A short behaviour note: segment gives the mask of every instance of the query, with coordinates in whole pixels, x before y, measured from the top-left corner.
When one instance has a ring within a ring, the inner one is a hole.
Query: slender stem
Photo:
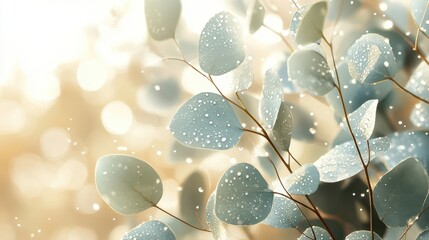
[[[186,61],[186,60],[183,53],[177,40],[175,36],[173,39],[175,44],[177,47],[182,58],[182,59]]]
[[[415,222],[416,224],[417,219],[419,219],[422,214],[426,211],[429,210],[429,206],[427,207],[425,207],[419,214],[411,224],[408,224],[407,228],[405,230],[402,235],[397,239],[400,240],[404,237],[405,237],[407,233],[413,225]]]
[[[187,225],[198,230],[199,230],[207,232],[211,232],[210,230],[196,226],[176,216],[168,212],[160,207],[156,205],[154,205],[154,207],[170,216],[185,224],[186,225]]]
[[[261,136],[265,138],[265,135],[263,133],[249,129],[245,128],[242,128],[243,131],[253,133]]]
[[[322,38],[328,46],[329,47],[332,58],[332,60],[335,71],[337,82],[338,85],[334,87],[336,88],[341,102],[342,110],[343,110],[348,129],[352,137],[354,144],[359,156],[361,163],[364,168],[364,172],[366,177],[367,183],[368,188],[371,193],[369,197],[370,208],[371,210],[370,209],[371,212],[373,207],[372,205],[373,199],[371,185],[370,181],[367,167],[368,167],[365,163],[357,141],[356,137],[353,132],[348,115],[345,105],[345,103],[341,88],[341,83],[338,72],[334,55],[332,43],[328,41],[324,35],[322,33]],[[368,163],[369,165],[369,160]]]
[[[313,203],[308,195],[305,196],[308,201],[311,205],[314,210],[314,212],[317,216],[328,232],[331,237],[331,238],[335,240],[335,236],[330,228],[318,210],[318,209]]]
[[[408,90],[397,82],[396,80],[391,77],[387,77],[387,79],[391,81],[398,87],[403,91],[408,94],[421,101],[427,104],[429,104],[429,101],[418,96],[412,92]]]
[[[289,49],[292,54],[295,50],[291,44],[289,42],[283,35],[282,33],[275,30],[269,26],[265,24],[261,25],[266,28],[281,38],[282,41],[286,44]]]
[[[312,212],[315,213],[315,210],[310,206],[309,206],[306,204],[300,201],[295,199],[289,195],[283,193],[277,192],[273,192],[274,194],[282,196],[289,199],[306,208]]]
[[[420,31],[421,25],[422,25],[425,18],[423,17],[422,18],[420,22],[417,27],[418,27],[416,35],[415,44],[415,48],[417,48],[418,44],[419,34],[421,30]],[[424,16],[425,16],[429,5],[429,1],[426,5],[426,7],[424,11],[423,16]]]
[[[365,174],[367,183],[368,183],[369,197],[370,206],[369,211],[369,220],[371,236],[372,240],[374,240],[375,235],[374,237],[373,222],[373,193],[371,183],[369,178],[369,174]],[[368,162],[364,167],[365,172],[368,172],[368,167],[370,163],[371,157],[370,145],[368,140],[366,141],[367,145],[368,157]]]

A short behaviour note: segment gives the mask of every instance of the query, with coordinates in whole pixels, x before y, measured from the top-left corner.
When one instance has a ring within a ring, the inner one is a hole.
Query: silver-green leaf
[[[302,213],[295,202],[287,198],[282,197],[278,196],[274,196],[272,208],[270,213],[267,217],[262,223],[269,225],[275,228],[294,228],[298,227],[301,222],[305,220]]]
[[[298,239],[299,240],[332,240],[332,239],[329,234],[326,230],[322,228],[317,226],[313,226],[313,231],[310,227],[306,229],[303,233]],[[314,230],[314,235],[313,233]]]
[[[319,186],[320,180],[320,175],[318,169],[312,164],[304,164],[299,168],[285,178],[285,186],[290,194],[309,195],[315,192]]]
[[[304,7],[304,10],[302,14],[302,19],[298,22],[298,26],[296,29],[296,36],[295,40],[297,44],[305,45],[311,43],[318,41],[322,37],[323,33],[324,23],[327,12],[327,1],[320,1]]]
[[[215,213],[219,219],[227,223],[235,225],[251,225],[256,224],[264,220],[270,213],[273,201],[273,192],[268,188],[268,184],[259,171],[253,166],[247,163],[240,163],[233,166],[226,171],[218,183],[216,192]]]
[[[228,12],[223,11],[212,17],[206,24],[200,36],[198,49],[199,55],[199,63],[202,70],[211,75],[222,75],[236,68],[243,62],[245,55],[244,42],[240,25],[237,18],[235,16]]]
[[[408,90],[418,96],[424,99],[429,101],[429,67],[423,60],[419,65],[414,71],[408,82],[405,87]]]
[[[292,132],[293,128],[292,127],[293,123],[292,114],[289,106],[284,102],[282,102],[280,108],[279,112],[272,131],[273,132],[274,140],[280,147],[283,151],[288,151],[290,145]]]
[[[378,103],[378,99],[368,100],[363,104],[356,110],[348,115],[349,120],[353,133],[356,138],[362,138],[366,140],[369,140],[374,129],[376,117],[376,112]],[[343,122],[343,127],[347,129],[347,124]]]
[[[324,56],[317,51],[310,49],[304,49],[296,51],[292,54],[288,60],[288,74],[292,82],[300,88],[314,95],[324,95],[330,91],[334,88],[334,80],[332,76],[331,71],[327,62]]]
[[[429,190],[428,176],[426,171],[422,164],[415,158],[407,158],[401,162],[383,176],[376,185],[374,189],[374,206],[383,223],[390,227],[402,227],[407,226],[409,222],[416,218],[421,211]]]
[[[254,0],[253,6],[251,9],[249,25],[249,32],[252,34],[258,30],[263,24],[265,13],[265,9],[259,1],[260,0]]]
[[[214,192],[210,195],[206,208],[206,220],[210,230],[212,231],[213,239],[216,240],[226,240],[228,239],[227,234],[227,232],[223,222],[216,216],[215,211],[216,192]]]
[[[259,105],[259,114],[262,121],[268,128],[273,128],[274,124],[276,121],[279,110],[283,97],[283,89],[282,80],[274,69],[268,69],[265,74],[263,85],[262,93]]]
[[[148,29],[150,36],[156,40],[164,40],[174,38],[176,27],[180,16],[181,10],[181,4],[180,0],[165,0],[161,1],[157,0],[145,0],[145,13],[146,21]]]
[[[320,172],[320,180],[323,182],[336,182],[341,181],[357,174],[363,170],[363,166],[353,141],[350,141],[336,146],[318,159],[314,164]],[[389,149],[390,147],[390,141],[385,137],[378,138],[369,140],[370,152],[370,159],[373,159]],[[362,155],[365,164],[368,164],[368,150],[366,141],[358,140],[358,146]]]
[[[189,147],[213,149],[222,150],[234,147],[238,142],[243,132],[241,125],[232,108],[228,102],[222,96],[212,93],[201,93],[193,97],[184,104],[180,108],[175,115],[170,125],[170,130],[176,139],[181,143]]]
[[[416,23],[422,32],[427,33],[427,32],[429,28],[429,13],[428,9],[429,1],[427,0],[411,0],[412,14]]]
[[[95,179],[97,188],[102,197],[111,208],[117,212],[126,215],[139,213],[157,204],[161,198],[163,191],[162,183],[159,176],[149,164],[132,156],[124,155],[109,155],[99,158],[95,168],[96,170]]]
[[[425,240],[429,239],[429,230],[426,230],[422,232],[417,236],[416,240]]]
[[[251,60],[245,59],[243,63],[235,69],[232,71],[233,75],[232,84],[233,89],[237,92],[248,89],[251,85],[253,81],[254,76],[253,75],[253,71],[252,64]]]
[[[386,38],[378,34],[370,33],[362,36],[352,45],[347,54],[349,59],[348,66],[350,74],[354,79],[362,83],[375,83],[396,75],[397,70],[397,66],[394,54],[393,53],[392,48],[389,44]]]
[[[346,236],[345,240],[382,240],[382,238],[376,233],[374,233],[374,238],[372,238],[372,235],[370,231],[362,230],[358,230],[360,231],[355,231]]]
[[[141,224],[124,235],[121,240],[152,240],[156,239],[161,240],[175,240],[176,238],[169,226],[162,222],[157,220],[154,220]]]

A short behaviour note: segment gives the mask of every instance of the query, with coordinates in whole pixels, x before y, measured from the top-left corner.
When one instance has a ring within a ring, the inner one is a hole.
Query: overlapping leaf
[[[256,32],[263,24],[265,13],[265,9],[259,1],[260,0],[254,0],[253,6],[251,9],[249,27],[249,32],[252,33]]]
[[[385,38],[378,34],[370,33],[362,36],[352,45],[348,52],[348,68],[351,76],[358,81],[362,83],[374,83],[396,75],[397,67],[394,54],[391,47]]]
[[[157,220],[154,220],[141,224],[124,235],[121,240],[151,240],[155,239],[162,240],[175,240],[176,238],[169,226],[162,222]]]
[[[419,65],[414,71],[408,82],[405,87],[408,90],[420,97],[424,99],[429,101],[429,67],[423,60]]]
[[[252,61],[247,59],[246,58],[242,64],[232,71],[233,75],[232,85],[235,92],[236,91],[237,92],[248,89],[251,85],[253,80],[253,74]]]
[[[304,7],[304,11],[295,13],[293,20],[291,24],[291,29],[295,31],[296,35],[295,42],[302,45],[312,43],[318,41],[322,37],[325,18],[327,13],[327,1],[320,1]]]
[[[290,145],[292,132],[293,128],[292,129],[293,121],[291,111],[289,106],[284,102],[282,102],[280,108],[279,112],[272,131],[273,132],[274,140],[280,147],[283,151],[288,151]]]
[[[299,168],[285,178],[285,186],[289,193],[291,194],[308,195],[314,193],[317,189],[319,185],[320,181],[320,175],[318,169],[312,164],[304,164]]]
[[[408,222],[419,214],[422,208],[428,193],[429,188],[428,177],[427,173],[422,164],[416,158],[408,158],[402,161],[380,179],[374,189],[374,205],[377,212],[383,222],[390,227],[400,227],[407,226]]]
[[[334,81],[328,64],[324,56],[317,51],[310,49],[304,49],[296,51],[292,54],[288,60],[288,74],[292,82],[300,88],[314,95],[324,95],[330,91],[334,88]]]
[[[262,121],[268,128],[273,128],[274,124],[276,121],[279,110],[283,97],[283,88],[282,81],[276,71],[272,69],[266,71],[264,80],[262,93],[259,105],[259,114]]]
[[[358,231],[355,231],[346,236],[345,240],[382,240],[382,238],[376,233],[374,233],[374,238],[372,238],[372,235],[370,231],[362,230]]]
[[[180,0],[165,0],[161,1],[157,0],[145,0],[145,13],[146,21],[148,29],[150,36],[156,40],[165,40],[170,38],[174,38],[176,28],[178,20],[180,16],[181,10],[181,4]]]
[[[108,155],[101,158],[97,161],[95,179],[97,188],[102,197],[111,208],[121,214],[135,214],[145,210],[157,204],[161,198],[163,191],[162,183],[159,176],[151,166],[145,162],[132,156],[124,155]]]
[[[206,210],[206,220],[210,230],[212,231],[213,239],[218,240],[227,240],[227,233],[222,221],[219,220],[215,213],[215,206],[216,194],[214,191],[210,196],[210,197],[207,203]]]
[[[212,17],[206,24],[200,36],[199,44],[198,48],[200,68],[207,73],[213,75],[222,75],[238,67],[243,61],[245,57],[244,43],[241,28],[237,19],[235,16],[228,12],[223,11]]]
[[[219,181],[216,192],[215,213],[219,219],[227,223],[235,225],[251,225],[256,224],[264,220],[270,213],[273,201],[273,192],[268,188],[268,184],[257,169],[253,166],[247,163],[240,163],[233,166],[227,170]]]
[[[412,12],[412,14],[416,23],[419,27],[422,32],[427,33],[427,32],[429,28],[429,14],[428,7],[429,1],[427,0],[411,0]]]
[[[317,160],[314,164],[320,172],[320,180],[324,182],[337,182],[348,178],[357,174],[363,170],[363,166],[359,157],[357,150],[353,141],[350,141],[336,146]],[[390,142],[385,136],[380,138],[372,139],[369,141],[370,151],[370,158],[373,159],[390,148]],[[362,155],[365,164],[368,164],[368,150],[366,141],[358,141],[358,146]]]
[[[311,228],[307,228],[303,233],[298,239],[299,240],[332,240],[332,239],[329,234],[326,230],[322,228],[317,226],[313,226],[311,230]],[[314,235],[313,233],[314,230]]]
[[[170,130],[176,139],[183,144],[192,147],[201,148],[216,149],[220,150],[232,148],[237,144],[243,132],[240,123],[230,105],[222,96],[212,93],[200,93],[189,100],[177,111],[170,125]]]
[[[295,202],[289,199],[282,197],[278,196],[274,196],[272,208],[270,213],[267,217],[262,223],[269,225],[275,228],[294,228],[298,227],[299,223],[304,220],[304,216],[297,206]]]
[[[353,112],[348,116],[351,128],[356,138],[362,138],[368,141],[374,129],[376,117],[376,113],[378,102],[378,100],[369,100],[363,104],[363,105]],[[347,128],[347,124],[343,122],[344,128]]]

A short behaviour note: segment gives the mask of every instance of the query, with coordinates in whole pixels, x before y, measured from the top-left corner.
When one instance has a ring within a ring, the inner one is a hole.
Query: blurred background
[[[0,0],[0,202],[0,239],[5,240],[39,239],[50,240],[114,240],[141,222],[153,218],[172,219],[152,209],[138,215],[125,217],[114,212],[102,200],[94,186],[94,167],[97,159],[106,154],[118,153],[134,155],[150,163],[163,178],[164,195],[159,205],[178,216],[181,185],[190,174],[197,170],[205,176],[206,183],[203,189],[206,199],[216,186],[217,181],[224,171],[236,162],[246,161],[262,167],[256,156],[267,150],[260,138],[245,134],[238,147],[220,152],[188,149],[175,142],[167,127],[179,106],[192,96],[202,91],[215,91],[207,81],[190,68],[177,61],[162,61],[166,57],[180,57],[179,51],[172,40],[157,42],[148,37],[144,14],[144,0],[16,0],[12,1]],[[298,104],[303,108],[303,115],[307,122],[302,122],[301,135],[295,135],[291,146],[295,155],[304,162],[311,162],[327,150],[329,144],[339,130],[333,111],[324,100],[297,93],[293,86],[285,86],[288,102]],[[218,12],[227,9],[245,21],[247,8],[246,1],[182,0],[182,14],[176,33],[179,45],[188,60],[198,67],[197,46],[200,32],[209,18]],[[278,36],[266,28],[262,28],[253,35],[245,34],[247,54],[253,59],[255,78],[249,93],[259,96],[264,72],[270,67],[278,68],[281,75],[286,73],[285,65],[288,49]],[[263,1],[268,8],[264,23],[287,37],[290,17],[295,11],[290,1]],[[227,95],[233,93],[228,84],[231,77],[227,74],[214,79]],[[232,227],[234,239],[247,239],[246,231]],[[251,229],[256,239],[264,235],[265,225]],[[208,239],[209,235],[196,232],[190,239]],[[277,230],[272,236],[283,236],[290,230]]]

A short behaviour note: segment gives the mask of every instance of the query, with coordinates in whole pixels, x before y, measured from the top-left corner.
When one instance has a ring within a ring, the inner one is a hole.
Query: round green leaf
[[[243,61],[245,57],[244,42],[241,28],[237,19],[235,16],[228,12],[223,11],[217,14],[210,19],[205,26],[200,36],[198,49],[199,53],[199,62],[202,70],[211,75],[222,75],[238,67]]]
[[[369,100],[363,104],[363,105],[353,112],[348,115],[348,116],[353,133],[356,138],[362,138],[368,141],[374,129],[375,124],[377,107],[378,103],[378,100]],[[343,121],[343,127],[347,129],[347,124]]]
[[[201,226],[202,212],[202,208],[205,202],[205,193],[207,186],[205,178],[201,171],[196,171],[187,177],[182,185],[182,190],[180,193],[180,211],[187,221],[194,225]]]
[[[282,81],[277,73],[274,69],[270,69],[266,71],[264,80],[263,85],[262,93],[259,105],[259,114],[262,121],[268,128],[272,128],[276,121],[279,110],[283,97],[283,90]]]
[[[251,225],[256,224],[264,220],[268,215],[270,213],[273,201],[273,192],[268,188],[268,184],[257,169],[253,166],[247,163],[240,163],[233,166],[226,171],[218,183],[216,196],[215,211],[218,218],[227,223],[235,225]]]
[[[181,88],[177,79],[171,78],[167,78],[163,79],[157,79],[153,82],[147,83],[141,87],[139,89],[137,93],[137,100],[139,107],[147,111],[151,112],[160,113],[168,111],[180,101],[181,93]]]
[[[176,28],[181,11],[181,4],[180,0],[165,0],[161,1],[157,0],[145,0],[145,11],[146,21],[148,29],[150,36],[156,40],[165,40],[170,38],[174,38]]]
[[[422,164],[416,158],[408,158],[401,162],[383,176],[376,185],[374,189],[374,205],[377,212],[383,222],[390,227],[400,227],[407,226],[409,221],[417,216],[420,212],[422,208],[429,190],[428,176]]]
[[[170,130],[176,139],[181,143],[189,147],[213,149],[222,150],[234,147],[238,142],[243,132],[241,125],[229,103],[221,96],[216,94],[215,93],[201,93],[193,97],[184,104],[176,113],[170,125]]]
[[[429,239],[429,230],[424,230],[426,231],[421,232],[416,239],[417,240],[425,240]]]
[[[216,192],[213,192],[210,196],[210,197],[207,203],[206,210],[206,220],[210,230],[211,230],[213,235],[213,239],[218,240],[226,240],[228,239],[227,234],[226,227],[225,229],[224,223],[219,220],[215,213],[215,208]]]
[[[358,231],[353,232],[346,236],[345,240],[373,240],[372,235],[370,231],[362,230]],[[374,240],[382,240],[382,238],[376,233],[374,233]]]
[[[274,196],[272,208],[270,213],[267,217],[262,223],[269,225],[275,228],[294,228],[298,227],[299,223],[305,219],[303,215],[297,206],[297,204],[291,200],[283,197],[278,196]]]
[[[176,238],[169,226],[162,222],[157,220],[154,220],[141,224],[135,228],[125,234],[122,238],[122,240],[152,240],[156,239],[161,240],[175,240]]]
[[[132,156],[124,155],[108,155],[98,159],[95,169],[96,169],[95,179],[97,188],[102,197],[111,208],[117,212],[126,215],[139,213],[157,204],[161,198],[163,191],[162,183],[159,176],[151,166],[145,162]]]
[[[309,49],[295,51],[288,60],[288,74],[292,82],[300,88],[314,95],[324,95],[330,91],[334,88],[334,81],[328,64],[324,56],[317,51]]]
[[[311,228],[307,228],[304,232],[298,239],[299,240],[332,240],[332,239],[329,234],[326,230],[322,228],[317,226],[313,226],[313,231]],[[314,235],[313,233],[314,230]]]
[[[304,11],[302,15],[302,19],[299,22],[296,32],[296,38],[295,40],[297,44],[305,45],[311,43],[318,41],[322,37],[325,18],[327,13],[327,1],[321,1],[312,4],[308,6],[304,7]]]
[[[412,12],[412,14],[416,23],[419,27],[422,32],[426,33],[429,28],[429,14],[428,7],[429,1],[427,0],[411,0]]]
[[[409,157],[413,157],[419,160],[423,165],[429,172],[429,154],[427,148],[429,145],[429,132],[425,131],[406,131],[402,132],[396,132],[392,134],[387,136],[391,143],[391,148],[379,157],[385,164],[388,169],[395,167],[398,163],[404,159]]]
[[[363,167],[354,143],[353,140],[336,146],[317,160],[314,164],[320,172],[320,180],[323,182],[336,182],[341,181],[357,174],[363,170]],[[369,140],[370,151],[371,159],[373,159],[390,148],[390,141],[385,137],[378,138]],[[366,165],[368,162],[368,150],[366,141],[362,141],[358,140],[358,146]]]
[[[253,71],[252,64],[251,60],[245,59],[243,63],[235,69],[232,71],[233,75],[233,79],[232,84],[234,91],[238,92],[244,90],[248,89],[251,85],[253,80]]]
[[[289,193],[291,194],[308,195],[314,193],[317,189],[319,185],[320,181],[320,175],[318,169],[312,164],[304,164],[299,168],[285,178],[285,186]]]
[[[419,64],[419,65],[414,71],[410,79],[406,85],[405,88],[420,97],[424,99],[429,101],[429,67],[424,61]]]
[[[348,52],[348,59],[349,57],[348,68],[351,76],[358,81],[362,83],[374,83],[396,75],[397,67],[393,51],[386,38],[378,34],[370,33],[362,36],[352,45]]]
[[[249,32],[252,33],[256,32],[263,24],[265,13],[265,9],[262,5],[258,0],[254,0],[254,2],[251,13],[250,18],[249,28]]]
[[[293,128],[292,127],[293,122],[292,115],[290,108],[285,102],[282,102],[280,108],[277,118],[272,131],[273,132],[274,140],[280,147],[283,151],[288,151],[290,145],[292,132]]]

